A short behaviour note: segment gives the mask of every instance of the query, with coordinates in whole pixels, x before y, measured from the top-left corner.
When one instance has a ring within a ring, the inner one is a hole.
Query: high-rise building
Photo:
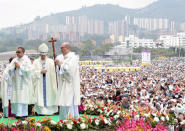
[[[88,20],[87,16],[79,16],[78,19],[78,33],[79,31],[80,35],[84,35],[87,31],[87,28]]]
[[[118,38],[114,41],[118,40],[119,42],[119,37],[122,37],[123,40],[125,36],[125,32],[127,32],[127,30],[126,30],[128,26],[126,21],[124,20],[119,20],[121,21],[117,21],[109,22],[108,25],[108,32],[110,35],[114,35],[116,37],[114,38]]]
[[[183,24],[180,24],[180,31],[185,31],[185,23],[181,23]]]
[[[158,18],[134,18],[133,23],[135,25],[136,25],[140,28],[146,29],[149,30],[165,30],[169,29],[169,24],[170,24],[168,19]]]
[[[85,33],[90,34],[95,34],[100,35],[104,34],[104,21],[98,20],[88,19],[87,16],[66,16],[66,20],[67,32],[79,32],[79,33],[82,37]]]

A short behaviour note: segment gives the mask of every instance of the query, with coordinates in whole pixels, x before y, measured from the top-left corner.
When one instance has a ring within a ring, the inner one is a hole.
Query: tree
[[[71,46],[70,49],[71,47],[71,51],[76,52],[78,54],[80,54],[81,50],[81,49],[75,46]]]
[[[82,46],[81,53],[82,56],[91,56],[93,53],[95,49],[95,45],[93,45],[91,40],[88,40],[84,42]]]
[[[102,43],[103,43],[104,40],[110,37],[108,36],[110,35],[100,35],[92,34],[94,35],[86,34],[85,35],[82,39],[86,40],[87,39],[95,40],[98,46],[99,45]]]

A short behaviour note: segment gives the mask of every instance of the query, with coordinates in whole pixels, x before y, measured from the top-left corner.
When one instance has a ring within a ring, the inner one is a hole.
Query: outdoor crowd
[[[81,104],[78,108],[80,112],[85,112],[88,106],[98,105],[108,107],[106,106],[114,105],[119,108],[123,108],[127,111],[140,107],[146,108],[146,107],[155,112],[165,113],[166,114],[173,113],[177,119],[176,121],[177,125],[183,125],[185,120],[185,58],[166,58],[162,60],[155,60],[148,66],[143,66],[140,71],[124,72],[126,71],[99,72],[93,68],[86,66],[81,67],[80,70],[81,84],[80,82],[81,98]],[[0,62],[0,79],[5,68],[5,64]],[[131,64],[127,63],[123,66],[130,66],[137,65],[138,67],[138,62]],[[111,66],[118,66],[113,64]]]
[[[88,67],[81,69],[81,78],[82,82],[81,83],[82,101],[84,105],[92,105],[96,103],[106,105],[115,105],[121,108],[128,110],[132,110],[139,107],[147,107],[154,111],[167,114],[174,113],[177,119],[177,123],[183,124],[185,117],[185,58],[166,58],[168,59],[152,61],[151,66],[142,67],[142,70],[137,72],[119,72],[121,71],[113,72],[96,72]],[[80,108],[83,109],[83,107],[81,104]]]

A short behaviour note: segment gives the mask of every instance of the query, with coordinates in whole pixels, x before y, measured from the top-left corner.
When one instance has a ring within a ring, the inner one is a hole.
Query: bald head
[[[70,53],[70,44],[67,42],[65,42],[61,44],[61,51],[63,55],[66,55],[69,51]]]
[[[70,44],[67,42],[65,42],[61,44],[61,47],[64,47],[70,49]]]

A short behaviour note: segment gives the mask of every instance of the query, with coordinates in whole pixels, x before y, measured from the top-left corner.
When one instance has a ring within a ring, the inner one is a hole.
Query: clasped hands
[[[15,68],[20,68],[20,64],[18,62],[14,62],[15,66]]]
[[[41,72],[41,74],[46,74],[47,70],[46,69],[42,69]]]

